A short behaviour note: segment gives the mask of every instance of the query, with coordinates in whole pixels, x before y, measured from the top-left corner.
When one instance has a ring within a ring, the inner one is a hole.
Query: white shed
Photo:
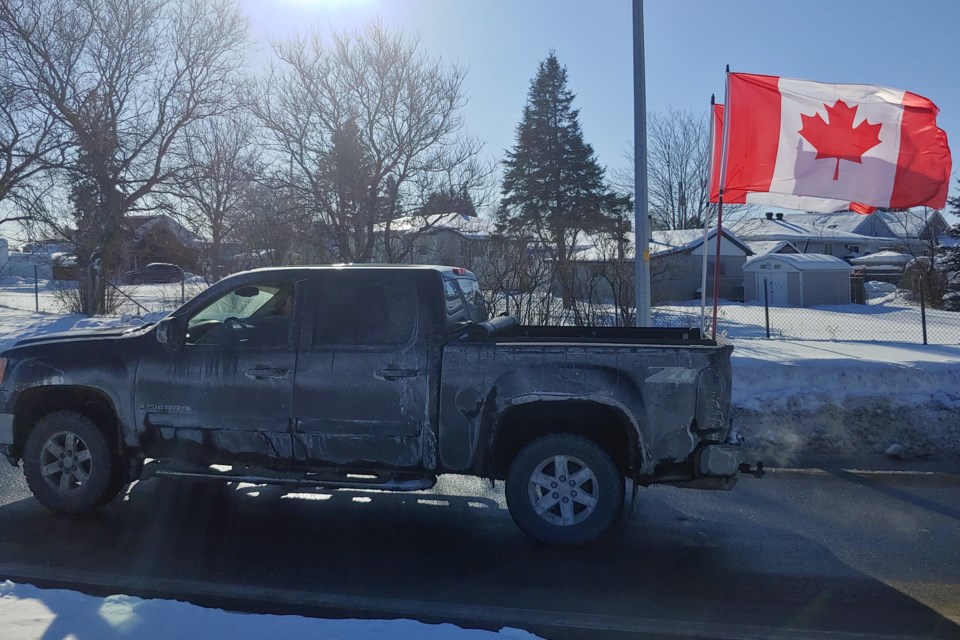
[[[766,254],[749,260],[743,265],[744,276],[745,300],[763,302],[765,285],[770,305],[805,307],[821,305],[847,304],[851,303],[851,292],[850,275],[853,268],[846,262],[836,257],[820,254]]]

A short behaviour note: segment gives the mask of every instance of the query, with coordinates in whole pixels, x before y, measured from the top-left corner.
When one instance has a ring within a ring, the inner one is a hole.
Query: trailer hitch
[[[756,466],[752,468],[750,463],[741,463],[739,466],[739,471],[743,474],[752,475],[756,478],[761,478],[765,475],[764,464],[762,461],[756,463]]]

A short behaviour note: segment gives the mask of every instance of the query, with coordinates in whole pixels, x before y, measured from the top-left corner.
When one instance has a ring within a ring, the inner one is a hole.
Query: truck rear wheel
[[[27,438],[24,448],[24,473],[29,487],[37,499],[51,510],[64,513],[79,513],[95,508],[115,497],[122,485],[117,484],[118,463],[103,433],[91,419],[74,411],[59,411],[47,415],[37,421]]]
[[[511,465],[506,482],[506,497],[510,513],[519,528],[532,538],[545,543],[571,545],[582,544],[592,541],[607,531],[616,519],[623,504],[624,487],[623,478],[612,459],[599,445],[584,437],[568,434],[557,434],[539,438],[522,449]]]

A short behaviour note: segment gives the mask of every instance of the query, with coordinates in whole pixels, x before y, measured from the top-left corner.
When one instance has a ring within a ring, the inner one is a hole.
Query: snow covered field
[[[38,588],[6,581],[0,583],[0,618],[3,622],[2,637],[6,640],[34,640],[41,638],[168,640],[176,638],[192,638],[240,640],[270,638],[309,638],[319,640],[494,640],[500,639],[536,640],[537,636],[521,630],[506,628],[498,632],[464,629],[451,624],[426,624],[410,620],[331,620],[289,615],[244,614],[206,608],[184,602],[117,595],[99,598],[68,590]]]

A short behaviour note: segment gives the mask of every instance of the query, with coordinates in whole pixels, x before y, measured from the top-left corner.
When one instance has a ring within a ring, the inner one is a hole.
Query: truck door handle
[[[422,374],[422,371],[417,369],[385,369],[375,371],[375,377],[382,380],[389,381],[395,381],[403,378],[416,377]]]
[[[256,367],[246,370],[245,375],[249,378],[257,380],[261,380],[271,378],[282,378],[286,377],[288,373],[288,369],[269,365],[257,365]]]

